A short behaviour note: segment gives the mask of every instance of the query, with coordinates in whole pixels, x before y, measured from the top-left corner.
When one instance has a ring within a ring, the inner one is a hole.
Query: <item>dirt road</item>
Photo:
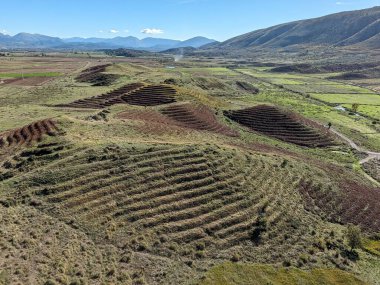
[[[331,128],[330,131],[332,132],[348,143],[350,146],[358,151],[362,152],[367,154],[367,157],[361,160],[360,159],[360,164],[363,164],[373,159],[380,159],[380,153],[376,152],[368,151],[360,147],[350,139],[344,135],[337,131]]]

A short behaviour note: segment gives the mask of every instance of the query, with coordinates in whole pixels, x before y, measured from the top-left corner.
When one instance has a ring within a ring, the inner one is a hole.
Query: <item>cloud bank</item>
[[[148,34],[163,34],[164,32],[163,30],[154,28],[146,28],[142,30],[141,29],[141,33]]]

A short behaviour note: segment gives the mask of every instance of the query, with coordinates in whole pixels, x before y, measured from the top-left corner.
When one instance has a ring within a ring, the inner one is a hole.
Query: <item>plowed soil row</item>
[[[57,128],[53,120],[49,119],[38,121],[25,126],[21,128],[16,129],[9,131],[0,134],[0,148],[17,146],[25,144],[29,144],[34,141],[38,141],[42,139],[43,135],[47,135],[54,136],[57,132]]]
[[[121,98],[121,96],[136,89],[140,88],[144,85],[140,83],[133,83],[121,87],[110,92],[100,95],[78,100],[71,103],[65,104],[55,105],[58,107],[83,108],[100,109],[119,103],[126,103]]]
[[[232,136],[237,136],[237,132],[234,131],[218,122],[215,116],[211,110],[207,107],[203,105],[181,104],[183,105],[175,105],[164,108],[161,112],[168,117],[175,121],[177,125],[197,130],[202,130],[214,132]]]
[[[334,144],[333,140],[330,137],[318,130],[301,123],[301,121],[296,120],[294,116],[291,116],[277,108],[272,106],[262,105],[257,106],[241,110],[233,111],[226,111],[225,115],[231,119],[243,125],[248,127],[252,130],[277,138],[284,141],[307,147],[326,147]]]
[[[185,129],[191,129],[201,131],[208,131],[222,134],[230,136],[238,136],[237,132],[218,122],[216,117],[208,107],[199,104],[195,105],[189,103],[170,106],[163,109],[160,112],[155,110],[131,110],[118,114],[119,119],[126,119],[142,121],[144,122],[143,130],[147,132],[157,133],[179,131],[185,131]]]
[[[176,94],[176,90],[170,86],[162,85],[151,85],[136,90],[128,94],[122,96],[122,100],[131,105],[148,106],[154,106],[164,104],[172,103],[176,101],[174,95]]]
[[[303,213],[303,206],[296,199],[300,176],[289,173],[290,169],[274,167],[263,160],[232,151],[222,151],[216,148],[184,146],[161,146],[147,149],[123,151],[117,153],[117,157],[99,154],[98,159],[91,159],[81,156],[50,168],[48,173],[57,171],[53,182],[35,186],[32,177],[28,191],[41,201],[45,209],[53,209],[49,213],[69,220],[75,218],[76,223],[101,235],[107,231],[108,220],[112,222],[116,231],[108,237],[117,241],[128,232],[129,238],[125,239],[126,245],[141,251],[141,246],[136,241],[140,235],[144,236],[145,244],[143,249],[163,256],[169,251],[172,243],[185,244],[193,248],[199,242],[225,249],[244,242],[259,243],[258,238],[252,235],[260,216],[264,215],[268,223],[267,231],[271,241],[282,238],[284,229],[292,229],[292,243],[303,237],[305,229],[303,225],[309,226],[308,218],[301,216],[304,220],[295,230],[287,225],[292,215]],[[158,240],[163,240],[161,244],[154,243]],[[277,224],[282,226],[271,226]]]
[[[350,180],[347,180],[343,183],[341,183],[341,188],[340,192],[332,191],[322,185],[313,183],[313,181],[302,181],[299,187],[301,193],[304,197],[306,204],[311,211],[315,211],[319,214],[324,213],[331,221],[335,222],[352,223],[361,226],[364,230],[378,232],[380,231],[380,206],[378,201],[380,201],[380,190],[372,187],[366,186]]]

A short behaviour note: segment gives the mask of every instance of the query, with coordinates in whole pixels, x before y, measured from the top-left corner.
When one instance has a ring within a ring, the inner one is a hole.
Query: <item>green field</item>
[[[377,105],[379,109],[379,113],[380,111],[380,95],[374,94],[337,94],[333,93],[328,94],[310,93],[310,95],[314,98],[330,103],[345,104],[356,104],[354,103],[361,105]]]

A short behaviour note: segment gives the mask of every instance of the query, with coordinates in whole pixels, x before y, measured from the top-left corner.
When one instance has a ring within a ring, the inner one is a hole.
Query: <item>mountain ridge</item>
[[[119,48],[142,49],[150,51],[160,51],[172,48],[189,47],[200,48],[202,45],[216,42],[215,40],[204,37],[197,36],[184,41],[160,38],[147,37],[142,39],[133,36],[108,38],[95,38],[97,37],[86,38],[76,37],[63,39],[61,38],[48,36],[40,34],[35,34],[25,33],[21,32],[13,36],[5,35],[0,33],[0,48],[53,48],[64,49],[73,48],[96,49],[114,49]]]
[[[339,47],[354,46],[372,49],[380,49],[380,6],[376,6],[372,8],[360,10],[342,12],[311,19],[301,20],[285,23],[262,29],[257,30],[237,36],[220,43],[213,44],[203,47],[203,49],[225,50],[249,50],[261,48],[279,49],[300,46],[330,46]]]

